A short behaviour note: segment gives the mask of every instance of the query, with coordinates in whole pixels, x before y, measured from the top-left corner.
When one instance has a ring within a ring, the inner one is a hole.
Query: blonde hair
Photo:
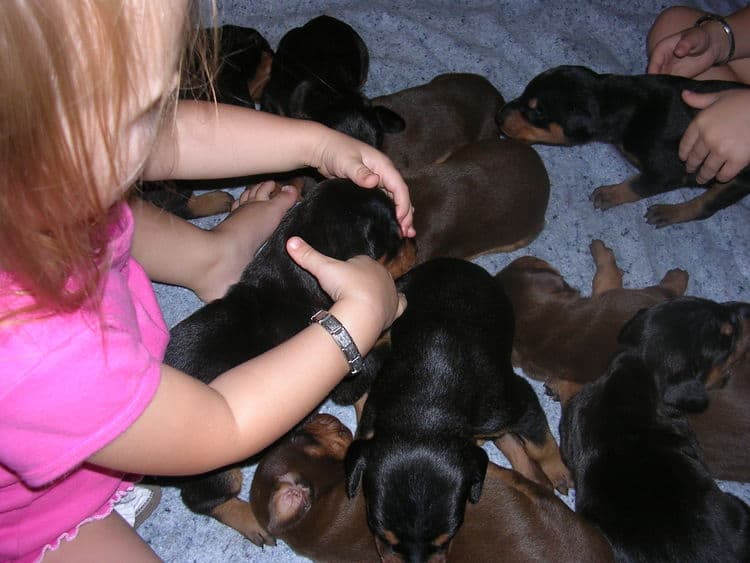
[[[0,0],[0,16],[0,142],[0,270],[12,275],[14,285],[34,296],[34,311],[67,312],[97,301],[107,240],[108,214],[100,198],[94,168],[93,137],[103,142],[111,173],[116,172],[120,115],[138,83],[136,73],[148,49],[134,49],[149,40],[127,15],[126,0],[77,0],[73,2],[30,0]],[[203,49],[205,45],[189,38],[189,32],[198,29],[185,23],[184,45]],[[0,318],[8,317],[8,312],[0,311]],[[142,0],[144,8],[153,0]],[[0,286],[0,294],[10,289]]]

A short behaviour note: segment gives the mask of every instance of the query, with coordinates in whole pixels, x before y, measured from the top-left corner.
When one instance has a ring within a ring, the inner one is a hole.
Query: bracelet
[[[722,27],[727,37],[729,44],[729,50],[727,55],[723,60],[714,62],[712,66],[722,66],[731,60],[734,54],[735,48],[735,40],[733,31],[729,24],[722,16],[715,14],[707,14],[697,19],[693,27],[700,27],[704,22],[714,21],[718,22]]]
[[[310,323],[318,323],[328,332],[339,347],[343,353],[350,368],[349,375],[354,375],[362,371],[364,366],[363,359],[355,343],[346,329],[335,316],[325,310],[319,310],[310,318]]]

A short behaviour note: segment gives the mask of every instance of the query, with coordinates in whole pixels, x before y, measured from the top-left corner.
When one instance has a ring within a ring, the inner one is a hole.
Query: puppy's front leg
[[[623,272],[617,266],[613,251],[609,248],[605,246],[601,240],[597,239],[590,244],[590,250],[596,266],[596,271],[592,283],[592,297],[595,297],[609,290],[622,288],[622,280]]]

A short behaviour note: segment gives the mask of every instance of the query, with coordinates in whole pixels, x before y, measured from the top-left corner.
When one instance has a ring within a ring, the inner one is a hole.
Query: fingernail
[[[291,249],[296,249],[300,248],[301,244],[301,240],[297,237],[291,237],[288,241],[288,247],[293,248]]]

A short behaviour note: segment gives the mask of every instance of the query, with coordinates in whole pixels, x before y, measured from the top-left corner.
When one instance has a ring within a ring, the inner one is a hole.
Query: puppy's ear
[[[480,499],[487,468],[488,462],[488,455],[484,449],[474,444],[469,447],[469,454],[468,458],[469,464],[468,470],[469,488],[469,501],[475,505]]]
[[[347,496],[351,499],[355,496],[363,473],[367,464],[366,459],[369,448],[369,440],[356,439],[350,446],[345,457],[345,468]]]
[[[398,133],[403,131],[406,126],[405,120],[401,116],[389,109],[383,106],[373,106],[372,111],[374,117],[379,124],[382,130],[386,133]]]
[[[703,383],[696,379],[690,379],[681,381],[674,383],[665,382],[665,388],[663,392],[663,398],[666,403],[685,412],[700,412],[706,409],[709,402],[709,398]]]
[[[618,336],[618,342],[621,346],[631,348],[636,348],[640,345],[648,312],[648,308],[642,308],[622,327]]]

